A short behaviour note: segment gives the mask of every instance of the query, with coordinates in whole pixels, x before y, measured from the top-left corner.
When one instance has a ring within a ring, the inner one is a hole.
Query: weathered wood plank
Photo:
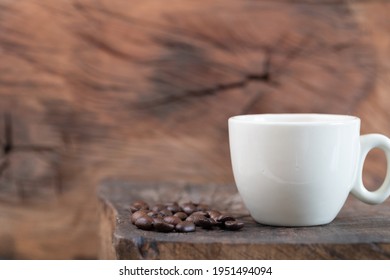
[[[103,249],[100,258],[135,259],[388,259],[390,255],[390,201],[378,206],[369,206],[351,197],[335,220],[328,225],[312,227],[274,227],[261,225],[254,222],[243,205],[235,186],[207,185],[180,185],[158,184],[151,185],[131,183],[115,180],[104,182],[100,187],[99,192],[102,224],[101,231]],[[198,229],[193,233],[163,233],[139,230],[129,221],[130,212],[129,207],[132,202],[139,199],[147,201],[152,205],[159,202],[167,202],[174,201],[185,202],[190,200],[210,204],[213,208],[218,209],[231,213],[245,222],[245,227],[241,230],[236,232]]]

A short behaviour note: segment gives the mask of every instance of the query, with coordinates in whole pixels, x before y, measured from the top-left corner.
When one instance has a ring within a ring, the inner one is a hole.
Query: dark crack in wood
[[[296,47],[287,52],[284,60],[280,65],[271,71],[272,58],[273,52],[282,44],[286,37],[284,34],[275,44],[275,48],[268,48],[266,51],[266,57],[261,74],[251,73],[246,75],[244,79],[234,82],[222,84],[217,84],[216,86],[199,90],[191,90],[187,91],[183,94],[177,95],[170,95],[162,98],[158,98],[138,103],[136,107],[138,109],[149,109],[158,106],[166,105],[172,103],[182,102],[192,98],[214,95],[224,91],[245,87],[249,82],[259,82],[266,83],[272,86],[278,85],[274,77],[282,75],[287,66],[288,66],[298,57],[302,54],[304,50],[303,46],[307,45],[312,40],[312,36],[310,35],[303,38]],[[248,112],[260,97],[262,95],[259,93],[254,96],[243,110],[243,113]]]
[[[187,91],[183,94],[179,95],[172,95],[161,98],[158,98],[142,102],[139,102],[136,106],[137,109],[149,109],[157,106],[166,105],[172,103],[187,101],[188,99],[201,97],[213,95],[226,91],[234,89],[242,88],[246,86],[251,82],[255,82],[268,83],[272,85],[272,83],[269,72],[262,74],[249,74],[243,79],[239,81],[228,83],[221,84],[217,84],[216,86],[199,90],[191,90]]]

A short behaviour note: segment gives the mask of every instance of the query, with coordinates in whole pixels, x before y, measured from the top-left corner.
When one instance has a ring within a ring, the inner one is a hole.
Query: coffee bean
[[[204,211],[198,211],[194,212],[190,215],[201,215],[207,217],[209,217],[208,213]]]
[[[135,221],[139,218],[143,216],[146,216],[148,212],[148,210],[139,210],[135,212],[131,215],[131,221],[134,225],[135,223]]]
[[[153,211],[158,212],[164,209],[166,209],[166,206],[162,204],[158,204],[154,205],[151,209]]]
[[[157,218],[153,218],[153,225],[156,223],[160,223],[164,222],[163,218],[161,217],[155,217]]]
[[[191,221],[197,226],[201,226],[201,224],[205,223],[209,223],[207,218],[205,216],[198,214],[196,215],[194,214],[192,215],[185,220],[187,221]]]
[[[153,223],[153,226],[156,231],[163,232],[172,232],[175,228],[176,227],[172,224],[167,223],[163,221],[157,221]]]
[[[187,221],[183,221],[176,225],[175,229],[179,232],[192,232],[196,230],[195,224],[192,222]]]
[[[197,209],[195,205],[190,203],[187,203],[182,205],[183,212],[184,212],[188,215],[189,215],[196,211],[196,209]]]
[[[233,231],[238,230],[242,228],[243,228],[244,224],[244,223],[236,221],[226,221],[224,224],[224,225],[227,230],[231,230]]]
[[[155,211],[149,211],[147,214],[148,216],[154,218],[161,217],[160,213]]]
[[[219,226],[223,224],[221,223],[217,223],[219,222],[215,221],[216,220],[212,218],[208,218],[209,222],[211,226]]]
[[[133,213],[140,210],[147,210],[149,209],[148,206],[144,206],[140,205],[136,204],[138,205],[133,206],[135,205],[131,205],[129,208],[132,213]]]
[[[171,211],[173,213],[181,212],[182,210],[182,208],[178,205],[172,204],[174,205],[169,205],[167,206],[167,210]]]
[[[200,220],[198,219],[206,218],[206,217],[200,214],[192,214],[188,216],[185,220],[186,221],[192,222],[196,223],[194,222]]]
[[[131,209],[135,209],[139,210],[143,209],[148,210],[149,208],[149,206],[145,201],[139,200],[137,201],[136,201],[131,205]]]
[[[171,202],[165,203],[166,208],[172,212],[174,213],[182,211],[180,205],[179,206],[178,202],[174,201],[175,202]]]
[[[186,213],[182,212],[178,212],[173,215],[181,219],[182,220],[184,220],[188,217]]]
[[[164,217],[167,216],[171,216],[174,214],[172,212],[167,209],[164,209],[160,211],[159,214]]]
[[[210,218],[214,219],[215,220],[220,216],[221,216],[222,213],[216,210],[208,210],[207,212]]]
[[[219,216],[216,220],[218,222],[226,223],[224,222],[228,221],[234,221],[235,219],[233,217],[226,215],[223,214]]]
[[[150,217],[146,215],[143,215],[145,216],[140,217],[135,221],[135,225],[139,228],[145,230],[149,230],[153,229],[153,218]]]
[[[194,216],[191,215],[187,217],[184,221],[193,222],[194,220]]]
[[[208,218],[205,217],[205,219],[200,219],[197,224],[197,226],[199,226],[203,228],[204,229],[212,229],[212,228],[214,225],[212,221]]]
[[[175,226],[182,221],[181,220],[179,217],[175,216],[165,216],[163,220],[167,223],[171,224]]]

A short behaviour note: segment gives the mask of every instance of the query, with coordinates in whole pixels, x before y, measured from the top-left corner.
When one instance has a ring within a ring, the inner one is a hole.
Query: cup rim
[[[349,124],[357,122],[360,122],[360,118],[350,115],[333,114],[311,113],[269,113],[265,114],[253,114],[239,115],[233,116],[229,118],[229,122],[235,122],[252,124],[261,125],[286,125],[290,126],[303,125],[332,125]]]

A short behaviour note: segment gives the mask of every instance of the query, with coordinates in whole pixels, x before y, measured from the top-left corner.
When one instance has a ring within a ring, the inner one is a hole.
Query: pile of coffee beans
[[[200,227],[204,229],[212,230],[214,228],[219,228],[227,230],[240,230],[244,225],[243,223],[238,221],[230,215],[224,214],[215,209],[211,209],[208,205],[189,202],[181,204],[173,202],[151,206],[144,201],[139,201],[134,202],[130,207],[131,213],[131,222],[138,228],[144,230],[152,230],[162,232],[192,232],[196,230],[196,227]]]

